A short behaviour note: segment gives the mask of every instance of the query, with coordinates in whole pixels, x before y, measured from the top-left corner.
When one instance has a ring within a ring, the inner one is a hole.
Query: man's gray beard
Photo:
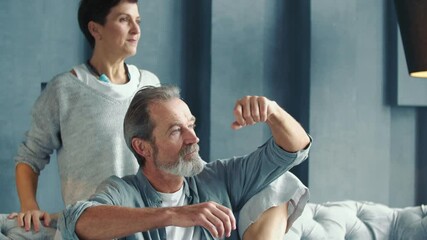
[[[189,177],[194,176],[198,174],[203,170],[205,163],[201,158],[198,152],[199,146],[196,144],[192,146],[184,148],[179,154],[179,158],[177,162],[172,164],[161,164],[157,159],[157,152],[155,148],[155,163],[158,168],[162,170],[171,174],[185,177]],[[184,158],[186,154],[192,152],[196,148],[198,153],[194,153],[192,159],[185,160]]]

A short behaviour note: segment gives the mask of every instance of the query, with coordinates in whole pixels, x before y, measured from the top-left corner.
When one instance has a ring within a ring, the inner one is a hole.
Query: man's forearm
[[[273,102],[271,107],[272,113],[268,116],[267,123],[271,130],[273,136],[277,144],[285,150],[289,152],[296,152],[301,150],[308,146],[310,140],[306,132],[300,124],[288,113],[280,107],[277,103]]]
[[[87,208],[80,216],[76,223],[75,230],[80,239],[108,239],[124,237],[139,232],[143,232],[154,229],[168,226],[187,227],[201,226],[208,230],[213,236],[218,238],[231,235],[231,231],[236,228],[236,224],[234,216],[230,209],[214,202],[204,202],[198,204],[175,207],[155,208],[132,208],[107,205],[95,206]]]
[[[77,221],[75,230],[80,239],[109,239],[127,236],[138,232],[142,232],[157,228],[164,227],[170,224],[171,212],[169,208],[132,208],[113,206],[96,206],[94,207],[90,207],[85,210]]]

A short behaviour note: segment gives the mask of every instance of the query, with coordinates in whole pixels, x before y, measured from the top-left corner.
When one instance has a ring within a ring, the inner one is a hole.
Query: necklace
[[[90,60],[87,60],[86,64],[89,69],[94,75],[98,76],[98,80],[102,81],[103,82],[109,83],[111,82],[108,77],[104,74],[100,74],[97,70],[90,62]],[[128,83],[130,80],[130,74],[126,63],[124,63],[125,73],[126,73],[127,81]]]

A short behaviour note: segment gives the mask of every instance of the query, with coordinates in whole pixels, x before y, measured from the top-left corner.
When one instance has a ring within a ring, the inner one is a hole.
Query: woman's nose
[[[131,33],[136,34],[140,34],[140,26],[138,22],[134,20],[132,20],[131,27]]]

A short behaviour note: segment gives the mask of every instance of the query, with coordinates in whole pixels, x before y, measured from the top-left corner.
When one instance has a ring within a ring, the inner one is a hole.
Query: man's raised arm
[[[310,141],[308,135],[299,123],[288,113],[274,101],[272,101],[265,97],[259,96],[245,96],[236,102],[234,109],[235,122],[232,123],[232,128],[236,130],[248,125],[252,125],[258,122],[266,122],[270,128],[275,141],[280,147],[289,152],[296,152],[307,147]]]

